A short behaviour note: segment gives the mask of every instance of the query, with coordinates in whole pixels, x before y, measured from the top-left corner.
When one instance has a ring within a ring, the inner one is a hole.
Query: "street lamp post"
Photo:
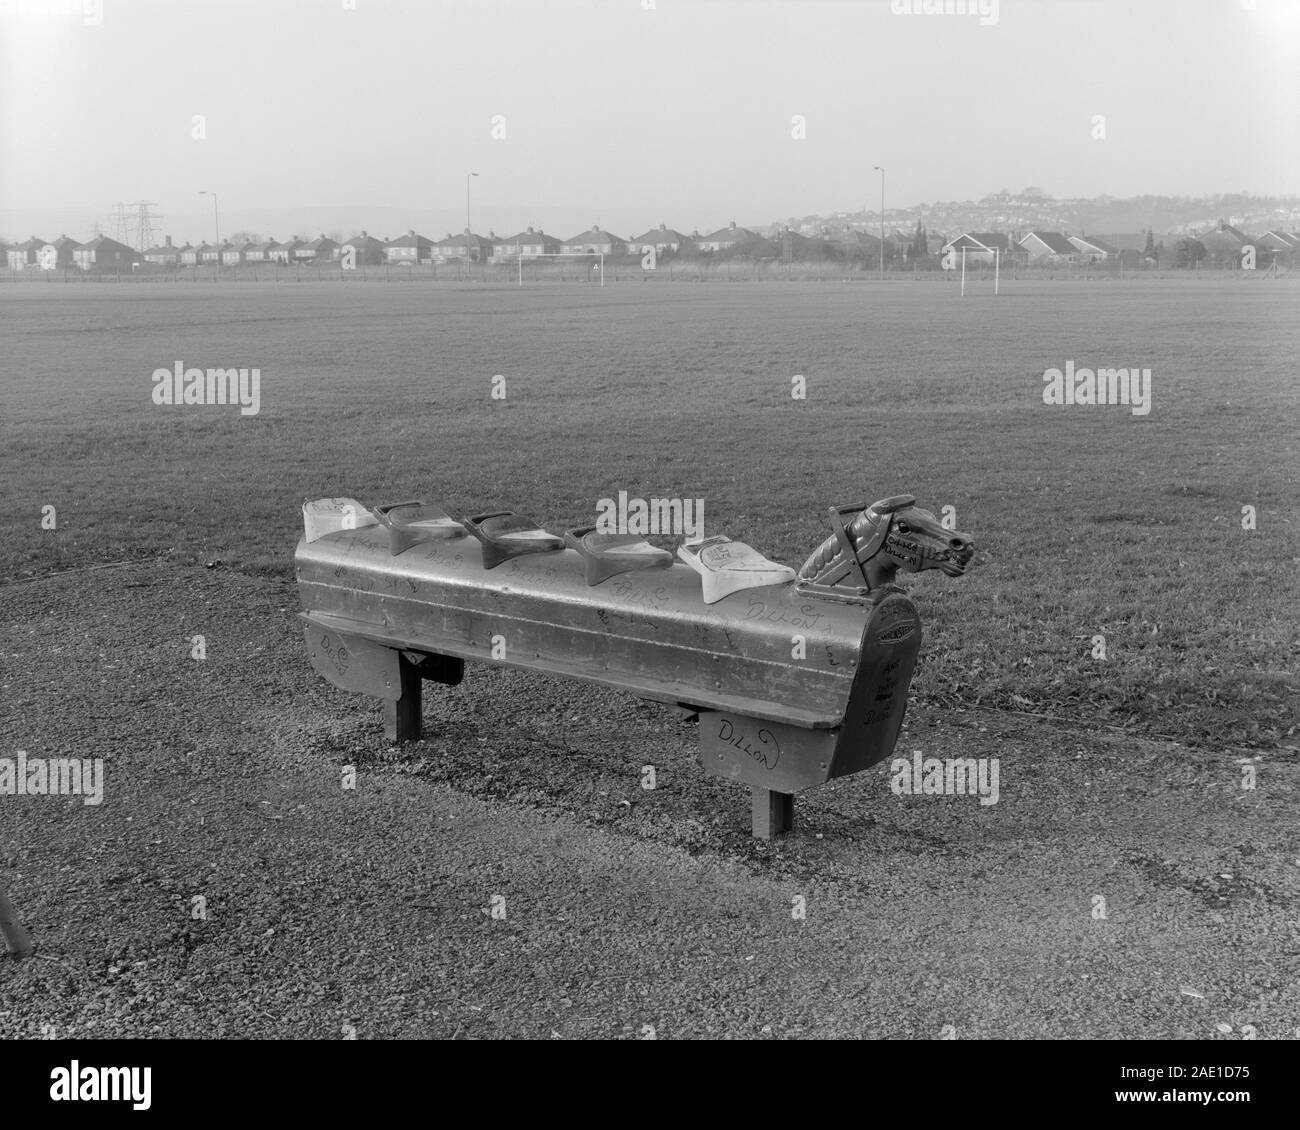
[[[881,279],[883,280],[884,265],[885,213],[885,168],[881,166],[874,166],[873,169],[878,170],[881,175],[880,248],[879,270]]]
[[[219,230],[218,198],[216,193],[204,190],[200,190],[199,195],[211,195],[213,199],[214,209],[214,228],[216,239],[215,245],[219,256],[221,244]]]
[[[477,172],[468,172],[466,178],[467,223],[466,234],[466,240],[467,262],[472,260],[470,245],[472,227],[470,215],[470,179],[479,175]]]

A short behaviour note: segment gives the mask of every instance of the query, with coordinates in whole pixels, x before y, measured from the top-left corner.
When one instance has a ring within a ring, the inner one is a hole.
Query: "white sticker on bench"
[[[701,575],[704,604],[715,603],[731,593],[745,589],[786,583],[794,580],[796,575],[793,569],[767,559],[747,544],[720,536],[707,539],[702,543],[687,543],[678,549],[678,557]]]
[[[356,529],[378,524],[371,512],[354,498],[341,497],[307,501],[303,503],[304,534],[307,542],[312,542],[326,535],[347,529]]]

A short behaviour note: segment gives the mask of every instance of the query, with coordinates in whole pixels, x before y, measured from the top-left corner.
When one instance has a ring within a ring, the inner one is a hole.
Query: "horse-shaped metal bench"
[[[501,510],[455,520],[439,506],[415,501],[368,508],[353,499],[324,499],[304,504],[304,534],[295,556],[308,652],[315,669],[336,686],[383,699],[387,737],[397,742],[421,737],[421,680],[456,685],[463,679],[465,660],[496,663],[597,683],[680,708],[697,719],[705,771],[751,785],[754,835],[767,839],[792,828],[794,792],[869,767],[893,752],[922,635],[916,608],[895,581],[896,573],[937,569],[954,578],[967,571],[975,545],[904,495],[829,511],[833,532],[798,570],[770,561],[745,543],[718,536],[684,542],[674,555],[639,538],[584,527],[555,535],[523,516]]]

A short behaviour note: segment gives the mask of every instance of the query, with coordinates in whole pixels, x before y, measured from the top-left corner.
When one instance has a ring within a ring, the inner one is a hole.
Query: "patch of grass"
[[[0,465],[7,488],[0,561],[9,576],[160,554],[281,577],[289,567],[304,498],[348,494],[370,502],[422,496],[464,514],[496,506],[518,509],[556,529],[591,521],[598,498],[617,494],[704,497],[707,530],[745,538],[772,556],[798,565],[826,534],[825,507],[909,491],[935,512],[949,504],[979,547],[979,567],[958,581],[929,574],[911,583],[927,632],[925,660],[913,686],[923,702],[997,705],[1170,735],[1191,744],[1270,744],[1295,731],[1297,712],[1297,430],[1295,282],[1142,280],[1115,285],[1017,282],[998,300],[941,285],[545,286],[248,285],[0,286],[7,335]],[[233,407],[163,409],[150,403],[151,373],[178,361],[261,369],[261,413],[245,418]],[[1154,410],[1139,418],[1123,407],[1045,407],[1041,373],[1066,362],[1153,368]],[[59,530],[40,529],[41,506],[56,506]],[[1241,506],[1257,508],[1258,530],[1242,530]],[[807,400],[790,399],[792,375],[806,378]],[[506,377],[506,400],[489,397],[494,374]],[[1106,660],[1091,658],[1096,635],[1106,636]]]

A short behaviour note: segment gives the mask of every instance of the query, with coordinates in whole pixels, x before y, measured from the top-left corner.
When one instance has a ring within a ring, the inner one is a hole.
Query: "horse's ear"
[[[873,503],[869,509],[880,515],[888,514],[914,505],[916,501],[915,496],[907,495],[897,495]]]

